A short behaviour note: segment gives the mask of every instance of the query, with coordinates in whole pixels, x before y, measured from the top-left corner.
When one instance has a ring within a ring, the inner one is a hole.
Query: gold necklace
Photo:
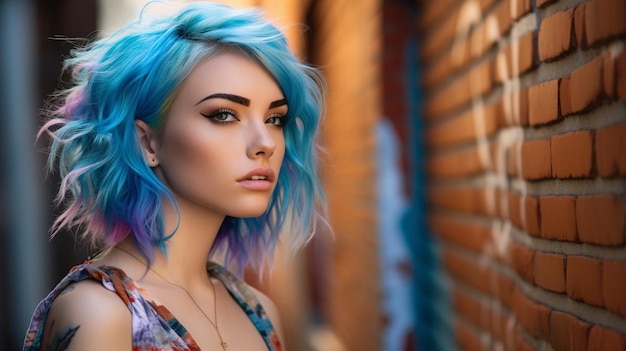
[[[204,316],[214,328],[220,341],[220,345],[223,351],[228,351],[228,345],[223,339],[220,332],[218,325],[217,308],[216,297],[216,293],[214,285],[210,277],[209,278],[210,284],[213,292],[214,306],[214,318],[215,322],[212,321],[200,307],[199,305],[188,291],[182,286],[178,284],[172,282],[167,279],[160,274],[155,270],[148,266],[147,266],[149,271],[153,272],[155,274],[161,279],[167,283],[171,285],[175,286],[183,290],[196,307]],[[116,246],[114,247],[124,252],[143,265],[145,265],[145,263],[126,250],[120,247]]]

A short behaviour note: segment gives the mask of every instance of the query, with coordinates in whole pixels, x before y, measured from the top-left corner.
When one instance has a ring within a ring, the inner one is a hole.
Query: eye
[[[229,123],[234,122],[239,120],[236,116],[236,112],[232,110],[228,109],[219,109],[215,111],[208,114],[200,113],[205,117],[215,123]]]
[[[266,121],[265,123],[274,125],[278,127],[283,127],[286,121],[286,117],[284,115],[278,114],[274,114],[276,115],[271,115]]]

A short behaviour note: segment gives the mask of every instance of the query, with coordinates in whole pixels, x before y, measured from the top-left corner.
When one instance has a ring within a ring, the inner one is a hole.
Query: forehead
[[[198,101],[211,93],[226,93],[239,95],[253,101],[260,100],[259,102],[270,101],[284,98],[280,88],[274,79],[260,63],[240,53],[232,52],[222,52],[200,62],[190,73],[181,86],[179,92],[179,97]]]

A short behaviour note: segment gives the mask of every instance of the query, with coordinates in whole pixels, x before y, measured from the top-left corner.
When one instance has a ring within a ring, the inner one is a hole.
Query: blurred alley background
[[[328,82],[328,104],[323,141],[327,151],[322,170],[334,233],[319,233],[306,250],[294,258],[278,259],[272,281],[252,282],[270,295],[280,308],[289,350],[386,350],[626,350],[626,0],[222,0],[234,6],[259,6],[286,32],[293,50],[301,59],[322,69]],[[74,44],[112,31],[137,16],[145,0],[0,0],[0,303],[0,350],[19,350],[33,308],[68,270],[88,257],[88,248],[75,243],[71,232],[49,240],[48,229],[57,211],[51,203],[58,181],[44,174],[45,142],[34,142],[41,121],[38,112],[48,95],[63,84],[60,65]]]

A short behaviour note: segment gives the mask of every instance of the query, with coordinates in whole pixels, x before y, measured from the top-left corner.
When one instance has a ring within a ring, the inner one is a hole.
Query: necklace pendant
[[[222,348],[222,350],[226,351],[228,350],[228,346],[226,342],[222,341],[220,344]]]

